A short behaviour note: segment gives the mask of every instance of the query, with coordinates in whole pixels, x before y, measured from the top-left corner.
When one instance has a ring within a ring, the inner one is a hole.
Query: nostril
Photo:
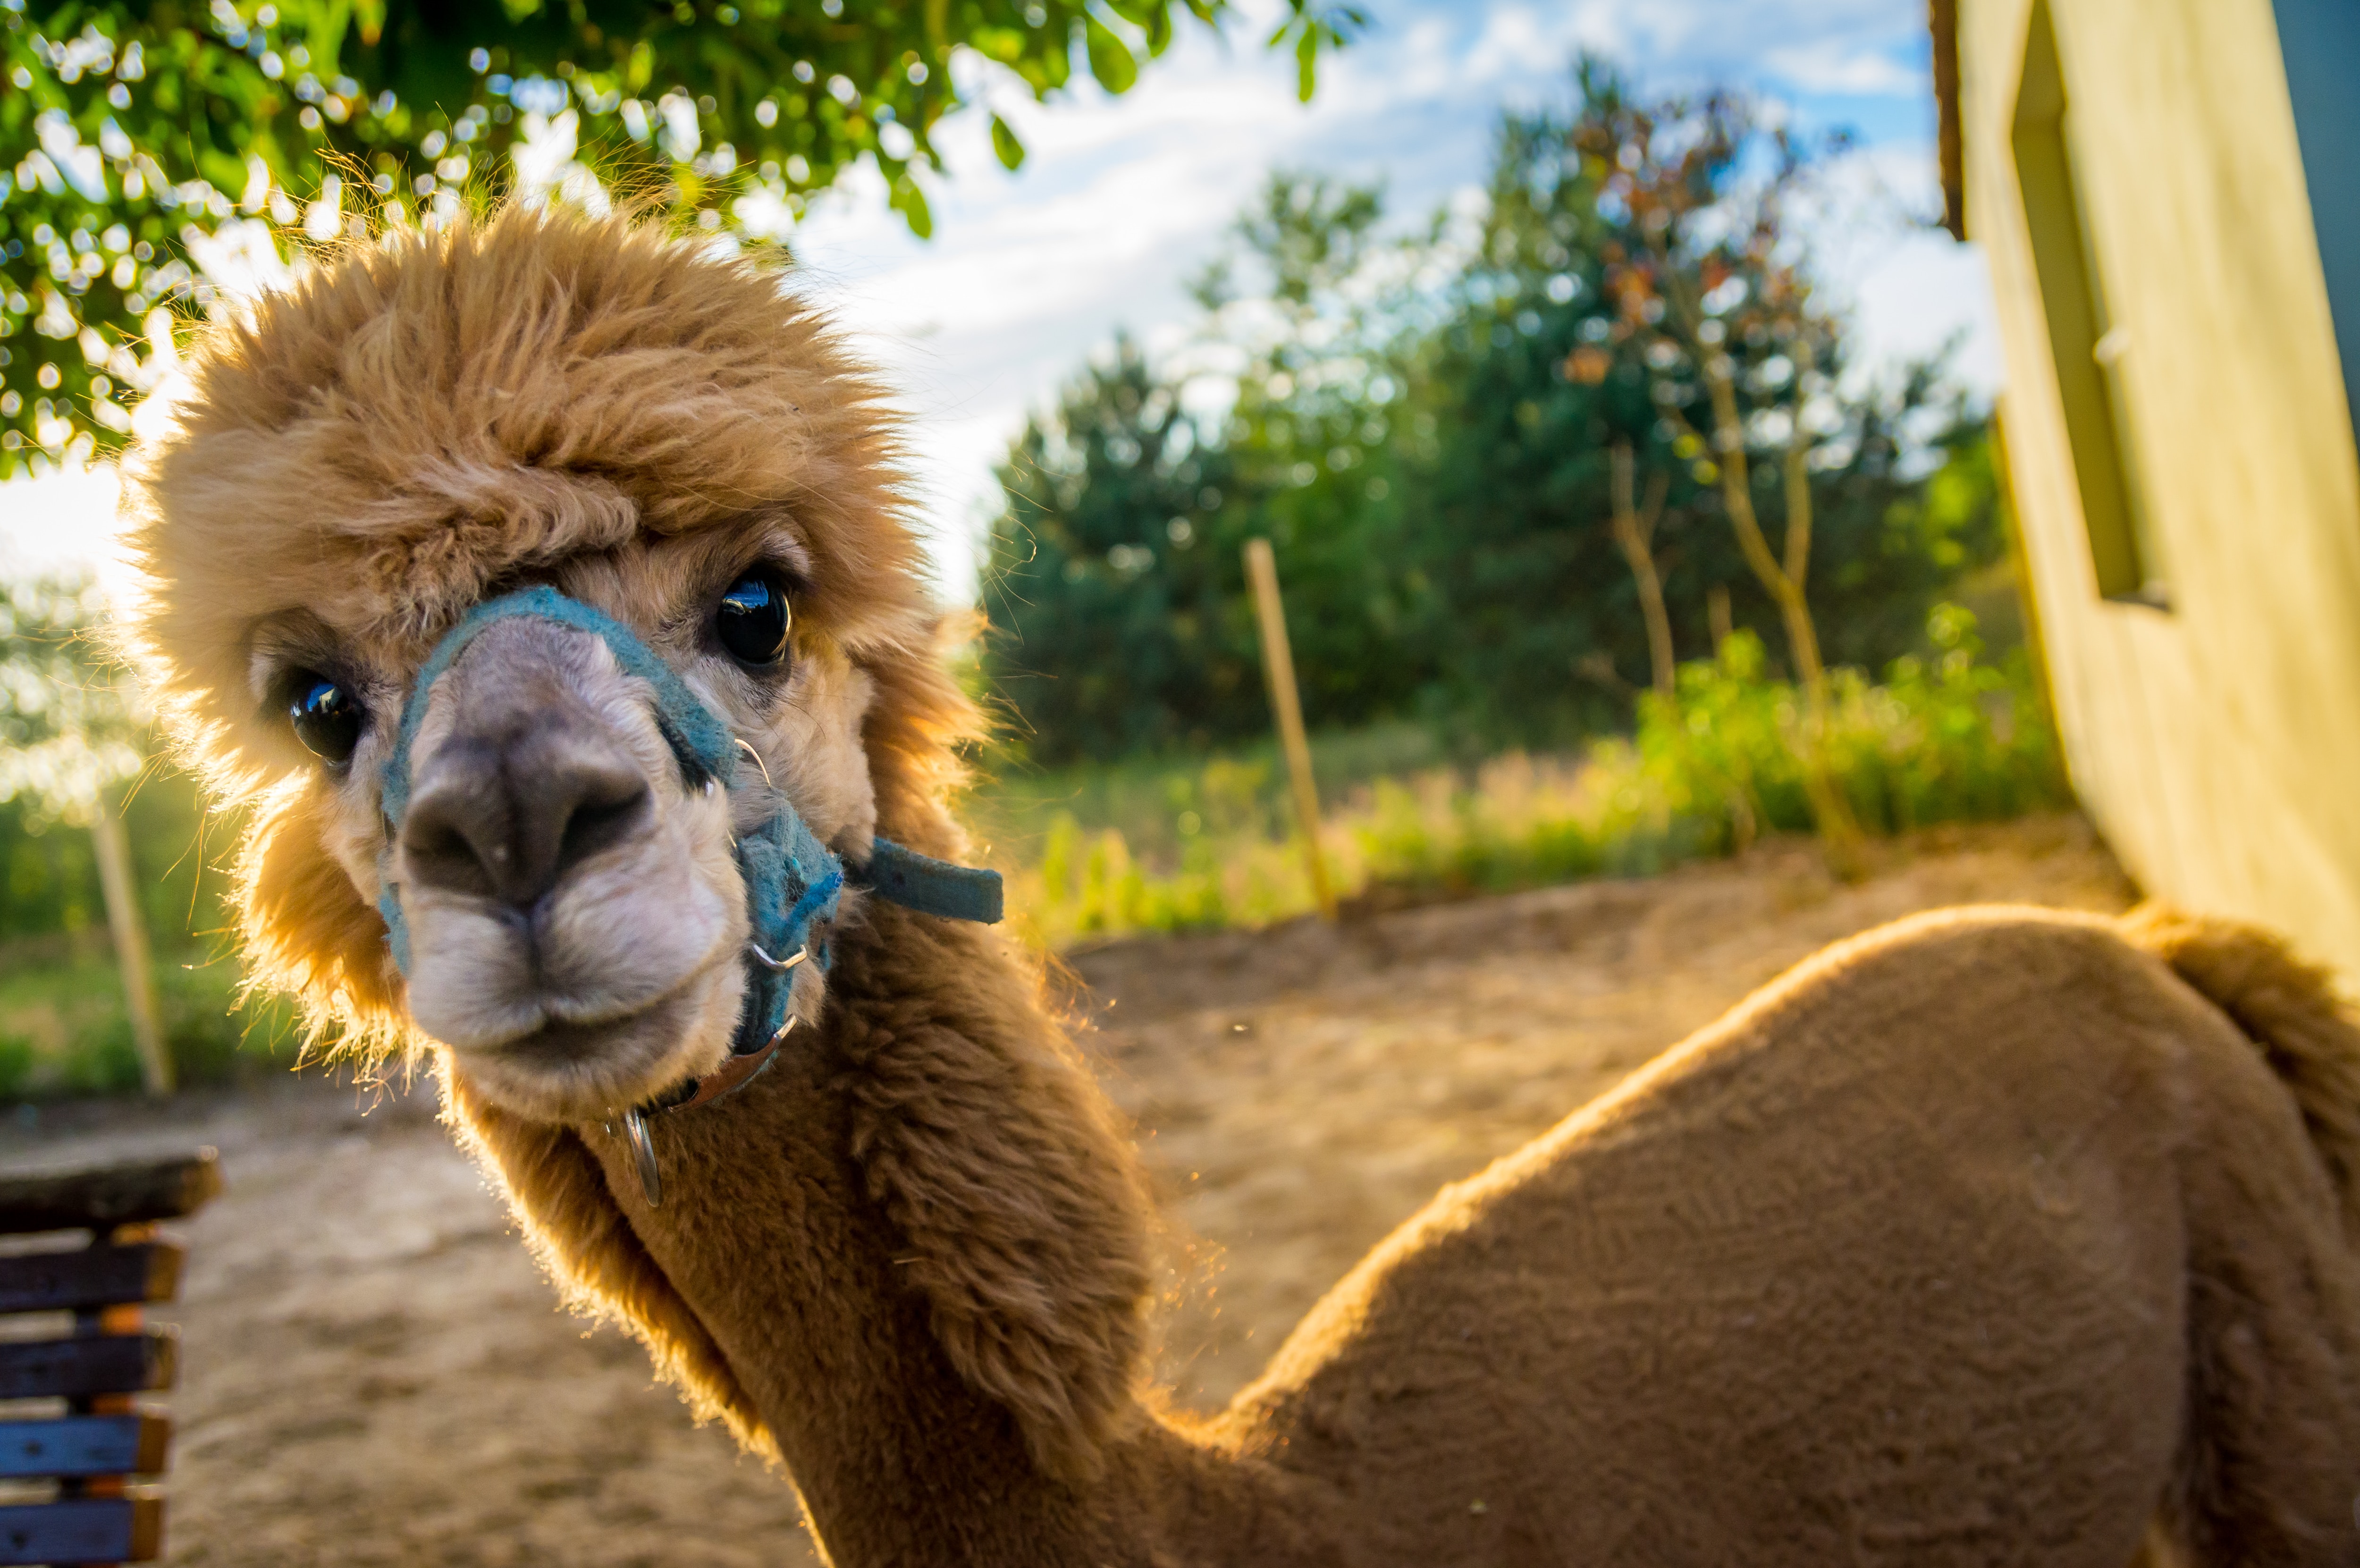
[[[484,896],[497,895],[513,860],[514,805],[500,785],[497,759],[479,747],[459,744],[440,758],[437,769],[416,790],[399,832],[409,875],[423,884],[455,893]]]
[[[432,818],[421,822],[415,807],[401,837],[411,875],[425,883],[448,891],[488,896],[497,891],[493,871],[463,829],[450,821]],[[493,860],[500,859],[499,850],[494,849]]]
[[[557,725],[546,725],[500,744],[455,743],[424,772],[408,809],[399,837],[409,876],[424,887],[501,902],[527,911],[587,861],[645,831],[653,816],[653,799],[644,776],[627,760]]]
[[[646,784],[637,774],[615,774],[585,782],[584,793],[565,819],[552,869],[554,883],[599,853],[631,838],[641,828],[651,810],[651,799]]]

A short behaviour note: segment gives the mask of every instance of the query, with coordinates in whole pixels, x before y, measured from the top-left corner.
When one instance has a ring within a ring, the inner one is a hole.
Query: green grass
[[[119,970],[111,957],[100,955],[0,972],[0,1101],[55,1100],[137,1091],[142,1082]],[[167,1039],[181,1084],[191,1086],[227,1082],[293,1059],[295,1036],[290,1014],[271,1004],[238,1005],[235,970],[230,963],[184,956],[158,961],[155,974]]]
[[[1473,768],[1358,766],[1362,760],[1420,755],[1417,741],[1394,731],[1314,743],[1323,800],[1322,853],[1344,894],[1503,891],[1602,874],[1644,875],[1683,861],[1736,852],[1765,833],[1811,828],[1797,754],[1799,698],[1791,686],[1766,677],[1761,643],[1740,632],[1713,659],[1681,667],[1675,699],[1644,698],[1636,734],[1599,742],[1577,757],[1500,756]],[[981,792],[971,815],[985,828],[989,857],[1009,877],[1012,916],[1029,938],[1052,948],[1118,933],[1262,925],[1312,909],[1310,879],[1271,754],[1250,753],[1155,767],[1136,764],[1097,776],[1042,775]],[[2007,817],[2069,801],[2054,736],[2021,651],[1995,665],[1983,660],[1972,613],[1944,605],[1928,623],[1929,657],[1897,660],[1878,683],[1852,669],[1833,673],[1829,762],[1866,829],[1885,835],[1936,822]]]
[[[1289,815],[1285,774],[1273,742],[1198,757],[1137,758],[1043,770],[1018,759],[989,758],[983,770],[989,780],[961,805],[978,842],[998,858],[1023,863],[1049,851],[1053,837],[1076,829],[1089,835],[1111,828],[1120,832],[1132,853],[1159,861],[1174,861],[1202,833],[1219,838],[1277,832]],[[1415,725],[1393,725],[1313,737],[1314,772],[1323,806],[1338,806],[1378,779],[1406,776],[1449,765],[1449,753],[1432,733]]]

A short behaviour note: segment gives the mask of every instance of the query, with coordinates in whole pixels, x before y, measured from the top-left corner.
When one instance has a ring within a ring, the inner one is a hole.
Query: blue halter
[[[606,642],[625,673],[646,681],[657,694],[656,718],[691,788],[729,787],[736,779],[740,744],[734,733],[641,639],[620,622],[544,585],[486,601],[446,632],[418,674],[381,781],[381,804],[391,843],[410,801],[410,752],[433,685],[476,637],[500,620],[531,616],[592,633]],[[810,927],[834,920],[848,874],[843,864],[781,797],[771,818],[737,839],[735,859],[747,890],[750,930],[746,1001],[732,1043],[732,1056],[748,1057],[774,1044],[788,1027],[792,968],[806,960],[824,972],[831,960],[826,942],[808,942]],[[1002,917],[1002,889],[997,872],[949,865],[880,838],[874,840],[869,865],[851,874],[852,883],[919,913],[990,925]],[[383,891],[378,905],[395,961],[406,976],[412,955],[388,847],[381,866]]]

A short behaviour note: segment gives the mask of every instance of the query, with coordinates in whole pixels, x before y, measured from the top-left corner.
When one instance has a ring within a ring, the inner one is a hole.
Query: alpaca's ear
[[[1026,966],[978,949],[1000,938],[886,908],[876,916],[890,925],[859,973],[842,976],[865,1001],[838,1014],[853,1109],[852,1148],[870,1194],[900,1231],[904,1277],[928,1298],[932,1327],[956,1372],[1015,1416],[1036,1461],[1054,1475],[1082,1480],[1098,1471],[1102,1449],[1135,1416],[1144,1358],[1149,1211],[1131,1150],[1083,1062],[1025,992]],[[941,975],[974,976],[971,988],[943,988]],[[922,985],[912,969],[930,970],[933,982]]]
[[[698,1420],[719,1417],[742,1446],[776,1464],[780,1458],[774,1439],[711,1337],[647,1252],[613,1201],[595,1157],[571,1128],[527,1123],[483,1102],[448,1067],[447,1053],[439,1072],[446,1120],[487,1171],[497,1179],[535,1257],[574,1310],[617,1325],[646,1345],[659,1375],[682,1389]]]

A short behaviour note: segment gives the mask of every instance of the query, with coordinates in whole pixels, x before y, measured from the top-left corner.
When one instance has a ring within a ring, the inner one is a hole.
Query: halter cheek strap
[[[922,914],[988,924],[1002,918],[1002,889],[998,872],[940,861],[880,838],[874,840],[867,866],[849,871],[776,792],[774,815],[736,840],[735,858],[747,892],[749,929],[745,1001],[728,1058],[719,1069],[622,1113],[649,1201],[659,1201],[661,1186],[647,1117],[705,1104],[743,1086],[766,1067],[794,1023],[792,992],[798,971],[806,967],[824,976],[831,961],[825,932],[835,920],[847,883]],[[411,795],[410,755],[434,684],[486,630],[503,620],[529,616],[592,633],[606,643],[625,673],[646,682],[655,694],[655,717],[690,789],[730,788],[738,776],[739,739],[634,631],[615,619],[543,585],[486,602],[459,621],[440,641],[417,675],[380,782],[388,845],[379,865],[382,892],[378,905],[396,964],[406,976],[413,961],[392,849]]]

